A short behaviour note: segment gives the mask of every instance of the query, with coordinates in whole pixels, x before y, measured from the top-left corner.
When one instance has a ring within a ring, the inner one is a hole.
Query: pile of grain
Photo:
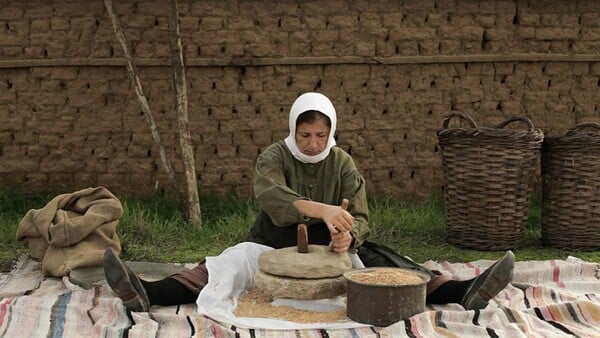
[[[286,306],[275,306],[271,305],[271,298],[259,289],[254,288],[241,295],[238,301],[238,306],[234,312],[237,317],[248,317],[261,318],[278,319],[301,323],[330,323],[347,319],[345,310],[328,312],[317,312],[302,310]]]
[[[389,286],[402,285],[414,285],[422,283],[424,281],[420,276],[413,272],[407,270],[390,268],[383,268],[369,271],[353,273],[348,275],[348,279],[354,282],[365,284]]]

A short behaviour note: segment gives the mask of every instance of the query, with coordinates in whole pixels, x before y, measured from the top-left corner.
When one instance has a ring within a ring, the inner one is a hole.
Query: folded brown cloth
[[[108,247],[112,247],[117,254],[121,251],[120,241],[116,233],[116,228],[123,211],[120,201],[107,189],[102,187],[84,189],[70,194],[62,194],[57,196],[41,209],[30,209],[21,221],[16,233],[17,240],[27,244],[33,257],[41,261],[44,274],[57,277],[65,276],[74,268],[102,265],[104,251]]]

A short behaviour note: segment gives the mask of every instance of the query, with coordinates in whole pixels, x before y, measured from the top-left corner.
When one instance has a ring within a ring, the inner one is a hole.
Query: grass
[[[0,189],[0,261],[5,261],[10,260],[22,253],[27,253],[26,248],[16,242],[15,234],[20,221],[28,210],[32,208],[41,208],[51,199],[51,195],[35,194],[35,195],[17,192],[7,189]]]
[[[218,254],[227,247],[244,239],[258,212],[258,205],[254,200],[241,198],[234,195],[202,194],[201,199],[203,227],[198,228],[183,221],[176,204],[165,196],[154,196],[142,199],[120,199],[125,210],[117,229],[122,245],[122,257],[128,260],[142,260],[158,262],[195,262],[206,256]],[[496,259],[503,254],[498,251],[481,251],[462,248],[448,244],[445,239],[444,206],[442,197],[437,196],[425,201],[402,201],[390,198],[371,198],[370,203],[370,223],[373,234],[370,240],[387,245],[419,262],[430,260],[455,262],[482,259]],[[4,267],[21,253],[29,253],[23,244],[16,242],[15,233],[21,219],[29,209],[42,208],[55,194],[29,194],[5,189],[0,191],[0,261]],[[571,255],[590,261],[600,262],[600,251],[574,252],[544,247],[539,243],[540,232],[541,209],[539,200],[534,200],[525,232],[523,244],[515,253],[517,260],[563,259]]]

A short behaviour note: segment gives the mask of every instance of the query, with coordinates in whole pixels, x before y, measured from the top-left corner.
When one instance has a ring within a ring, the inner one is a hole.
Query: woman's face
[[[298,149],[306,155],[313,156],[320,154],[326,147],[329,137],[330,129],[327,125],[325,119],[318,119],[312,122],[305,122],[298,125],[296,129],[295,138]]]

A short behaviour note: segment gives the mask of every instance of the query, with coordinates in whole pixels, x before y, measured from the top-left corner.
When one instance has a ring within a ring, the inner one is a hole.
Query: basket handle
[[[586,128],[590,129],[594,129],[598,132],[600,132],[600,124],[591,122],[587,122],[589,123],[581,123],[574,126],[570,129],[568,131],[565,135],[572,135],[581,130]]]
[[[456,111],[452,111],[444,118],[443,123],[443,128],[446,129],[448,128],[448,125],[450,121],[453,117],[459,117],[464,120],[467,120],[472,128],[476,128],[477,126],[476,122],[468,115],[464,113]]]
[[[534,126],[530,119],[529,119],[525,117],[511,117],[498,124],[496,128],[499,129],[503,128],[509,124],[517,121],[525,123],[528,127],[531,132],[534,128]]]

